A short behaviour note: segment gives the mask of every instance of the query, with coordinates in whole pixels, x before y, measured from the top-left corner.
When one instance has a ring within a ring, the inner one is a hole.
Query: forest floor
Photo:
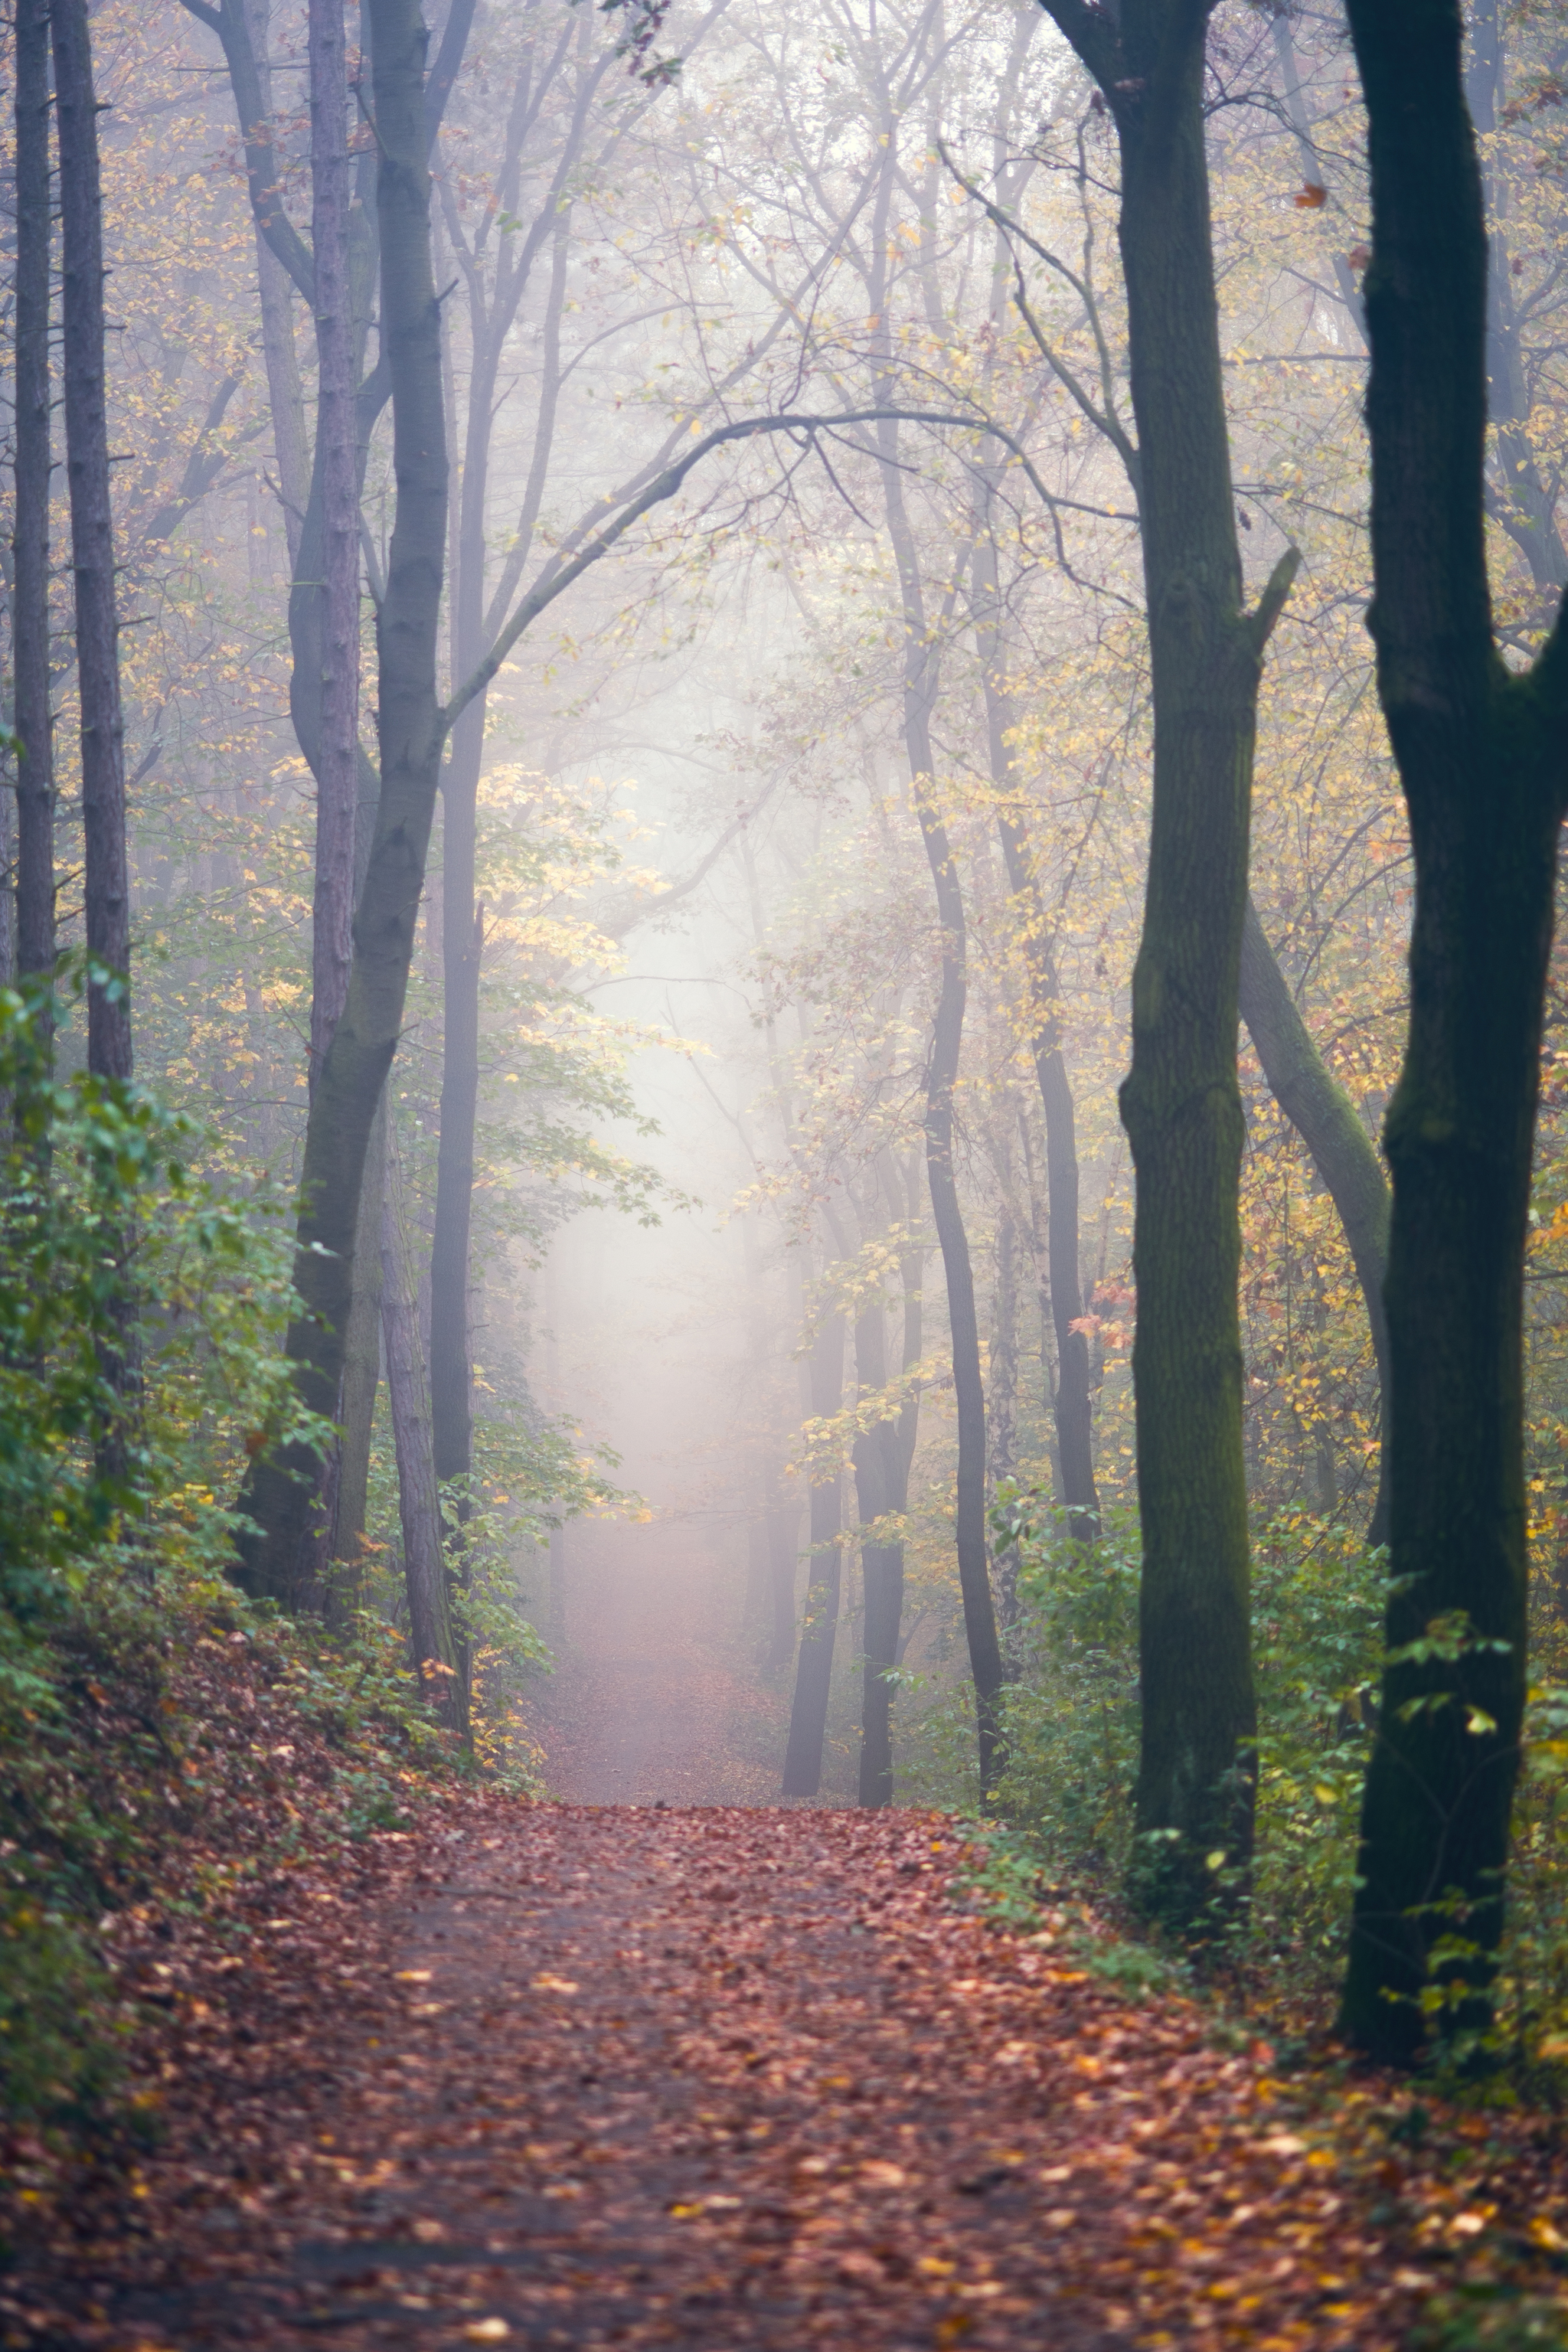
[[[1552,2129],[1530,2117],[1431,2111],[1389,2083],[1322,2066],[1279,2081],[1270,2050],[1197,2001],[1128,1991],[1094,1967],[1080,1919],[1015,1929],[975,1909],[964,1825],[932,1813],[734,1802],[776,1743],[765,1694],[668,1610],[650,1675],[607,1585],[557,1686],[544,1743],[558,1797],[542,1803],[480,1791],[428,1802],[411,1826],[300,1858],[230,1897],[228,1912],[138,1909],[117,1944],[121,1986],[143,2016],[131,2061],[158,2139],[48,2206],[0,2290],[0,2344],[113,2352],[363,2352],[489,2344],[821,2352],[1087,2352],[1093,2347],[1395,2347],[1442,2308],[1460,2315],[1418,2340],[1445,2348],[1560,2344],[1564,2168]]]

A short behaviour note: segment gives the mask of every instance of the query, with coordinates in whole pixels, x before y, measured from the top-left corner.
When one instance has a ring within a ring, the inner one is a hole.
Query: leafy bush
[[[233,1195],[196,1168],[202,1136],[137,1087],[52,1071],[47,1034],[62,1005],[33,984],[0,990],[0,2105],[7,2121],[79,2116],[111,2084],[121,2018],[94,1932],[100,1915],[135,1898],[212,1807],[229,1807],[236,1847],[298,1833],[280,1791],[252,1806],[274,1769],[252,1756],[244,1726],[215,1726],[210,1675],[195,1662],[237,1641],[265,1666],[280,1718],[342,1763],[314,1833],[382,1821],[445,1748],[418,1700],[393,1630],[368,1621],[348,1650],[251,1611],[226,1581],[240,1475],[248,1453],[275,1437],[306,1433],[279,1343],[292,1305],[287,1221],[264,1196]],[[126,1349],[133,1316],[141,1350]]]
[[[1297,1511],[1276,1516],[1255,1535],[1252,1630],[1259,1722],[1257,1844],[1249,1905],[1228,1930],[1230,1958],[1284,1997],[1318,2000],[1336,1988],[1343,1965],[1353,1890],[1358,1805],[1376,1720],[1385,1594],[1384,1559],[1342,1525]],[[992,1517],[997,1548],[1016,1547],[1023,1619],[1013,1636],[1017,1680],[1006,1693],[1007,1768],[995,1805],[1046,1877],[1119,1889],[1136,1861],[1133,1814],[1139,1735],[1136,1530],[1129,1516],[1109,1515],[1101,1540],[1088,1546],[1067,1536],[1059,1514],[1031,1495],[1005,1494]],[[1547,1599],[1538,1603],[1531,1645],[1535,1660],[1516,1806],[1494,2053],[1557,2098],[1568,2069],[1568,1624]],[[1027,1872],[1015,1844],[990,1869],[1016,1909]]]

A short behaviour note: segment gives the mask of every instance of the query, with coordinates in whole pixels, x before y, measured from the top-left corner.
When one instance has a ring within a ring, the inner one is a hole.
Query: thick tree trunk
[[[373,41],[384,346],[392,389],[396,505],[385,593],[376,625],[381,793],[371,856],[355,919],[349,992],[309,1108],[295,1274],[304,1309],[290,1327],[288,1345],[302,1402],[327,1420],[335,1412],[344,1352],[361,1191],[371,1129],[401,1024],[437,783],[443,726],[436,688],[436,651],[445,536],[447,478],[437,311],[432,270],[423,97],[424,32],[416,0],[366,0]],[[311,1447],[258,1459],[242,1500],[257,1531],[240,1539],[239,1578],[248,1590],[297,1604],[316,1456]]]
[[[88,984],[88,1056],[89,1070],[101,1077],[129,1079],[133,1072],[129,986],[130,919],[124,776],[106,402],[101,194],[87,0],[50,0],[58,137],[62,240],[64,383],[80,713],[86,945],[94,969]]]
[[[1211,1851],[1244,1863],[1251,1853],[1256,1719],[1249,1643],[1249,1563],[1242,1429],[1238,1192],[1243,1125],[1237,1070],[1238,971],[1246,892],[1257,695],[1263,650],[1295,566],[1286,559],[1256,614],[1244,614],[1226,428],[1205,146],[1204,71],[1207,8],[1203,0],[1127,0],[1117,17],[1076,0],[1044,1],[1098,81],[1119,135],[1122,182],[1120,220],[1154,707],[1152,821],[1143,932],[1132,985],[1132,1065],[1120,1098],[1137,1173],[1134,1248],[1139,1314],[1133,1357],[1143,1559],[1141,1601],[1142,1735],[1137,1811],[1143,1900],[1173,1922],[1197,1924],[1212,1900]]]
[[[837,1473],[831,1479],[812,1485],[810,1492],[810,1557],[807,1592],[782,1786],[785,1796],[815,1796],[818,1791],[842,1584],[841,1519],[842,1480]],[[844,1330],[840,1318],[826,1318],[816,1336],[810,1356],[810,1406],[814,1419],[837,1414],[842,1403]]]
[[[398,1475],[400,1517],[414,1665],[423,1692],[451,1727],[466,1738],[468,1731],[467,1691],[459,1669],[451,1618],[438,1487],[433,1460],[429,1397],[417,1297],[404,1215],[398,1157],[389,1139],[385,1156],[386,1179],[381,1219],[382,1316]]]
[[[1378,1375],[1384,1434],[1377,1490],[1368,1530],[1369,1543],[1386,1542],[1388,1524],[1386,1427],[1390,1378],[1387,1328],[1383,1292],[1388,1242],[1390,1194],[1374,1147],[1348,1096],[1335,1082],[1317,1052],[1248,897],[1245,913],[1239,976],[1239,1005],[1271,1093],[1304,1140],[1340,1216],[1366,1307]]]
[[[1461,83],[1462,18],[1453,0],[1352,0],[1350,17],[1369,116],[1374,254],[1364,283],[1372,363],[1368,397],[1377,680],[1409,813],[1415,875],[1407,1056],[1384,1125],[1394,1195],[1385,1295],[1392,1372],[1388,1439],[1392,1586],[1383,1701],[1363,1801],[1359,1872],[1342,2025],[1352,2040],[1385,2059],[1409,2060],[1429,2034],[1422,1994],[1445,1989],[1447,2029],[1485,2028],[1503,1914],[1510,1817],[1525,1699],[1527,1549],[1523,1444],[1522,1286],[1544,985],[1552,931],[1557,834],[1568,792],[1568,647],[1562,614],[1531,670],[1510,676],[1493,643],[1483,523],[1487,373],[1487,238],[1476,146]]]
[[[13,613],[14,718],[17,736],[16,960],[20,973],[51,973],[56,962],[55,805],[49,667],[49,509],[52,459],[49,350],[51,205],[49,150],[49,0],[18,0],[16,20],[16,261],[15,291],[16,384]]]

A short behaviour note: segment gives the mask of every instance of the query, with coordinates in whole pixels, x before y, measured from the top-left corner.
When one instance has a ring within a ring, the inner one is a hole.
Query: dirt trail
[[[532,1717],[546,1756],[546,1784],[553,1797],[585,1803],[763,1804],[775,1801],[788,1718],[788,1689],[762,1684],[739,1655],[739,1597],[733,1570],[700,1524],[575,1523],[568,1530],[568,1622],[556,1672],[542,1688]]]
[[[144,1984],[178,1982],[189,2021],[166,2073],[165,2143],[122,2200],[6,2290],[7,2341],[125,2352],[405,2352],[472,2344],[883,2352],[1205,2345],[1375,2352],[1396,2344],[1426,2284],[1387,2230],[1369,2231],[1325,2152],[1281,2124],[1262,2062],[1216,2051],[1201,2013],[1184,2002],[1129,2003],[1057,1958],[1050,1937],[998,1933],[954,1908],[955,1832],[938,1817],[819,1811],[542,1806],[468,1799],[405,1843],[402,1885],[368,1907],[324,1870],[292,1885],[289,1916],[258,1922],[248,1959],[182,1963],[179,1947],[148,1940]]]

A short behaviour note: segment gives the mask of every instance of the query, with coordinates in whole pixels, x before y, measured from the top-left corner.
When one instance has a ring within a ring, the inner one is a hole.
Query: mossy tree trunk
[[[1523,1453],[1522,1284],[1544,986],[1552,930],[1557,835],[1568,793],[1568,656],[1562,617],[1527,673],[1507,670],[1494,640],[1483,528],[1487,379],[1487,236],[1476,142],[1462,85],[1462,19],[1454,0],[1350,0],[1369,121],[1373,234],[1364,292],[1373,362],[1368,395],[1377,681],[1409,813],[1415,878],[1407,1055],[1384,1124],[1394,1196],[1385,1296],[1392,1367],[1388,1444],[1392,1593],[1380,1727],[1369,1766],[1342,2028],[1359,2046],[1395,2062],[1412,2058],[1431,2030],[1422,1995],[1442,1993],[1450,2027],[1485,2027],[1503,1907],[1509,1831],[1525,1696],[1527,1549]],[[1469,1949],[1435,1950],[1449,1936]]]
[[[1097,81],[1118,133],[1121,170],[1120,242],[1127,295],[1131,380],[1154,711],[1152,817],[1144,924],[1132,984],[1132,1064],[1120,1097],[1137,1175],[1134,1249],[1139,1315],[1133,1358],[1143,1555],[1140,1616],[1143,1716],[1136,1817],[1152,1864],[1142,1879],[1144,1900],[1173,1921],[1195,1925],[1209,1902],[1213,1851],[1244,1864],[1251,1850],[1256,1715],[1250,1658],[1247,1504],[1242,1439],[1238,1187],[1243,1126],[1237,1070],[1238,970],[1247,883],[1257,695],[1263,649],[1295,566],[1286,559],[1255,613],[1246,613],[1234,516],[1212,257],[1203,103],[1207,0],[1125,0],[1118,14],[1076,0],[1043,1]]]

